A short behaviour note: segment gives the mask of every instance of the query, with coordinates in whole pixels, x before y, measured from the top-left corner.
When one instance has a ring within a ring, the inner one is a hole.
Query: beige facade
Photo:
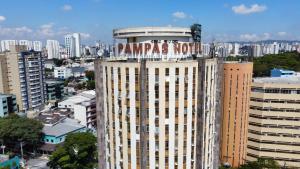
[[[44,79],[44,62],[42,56],[40,52],[28,51],[26,46],[19,45],[15,46],[10,46],[10,51],[6,51],[0,54],[1,69],[0,72],[0,82],[2,82],[0,86],[0,93],[12,94],[16,95],[16,99],[18,107],[20,111],[38,108],[44,104],[46,93]]]
[[[223,90],[222,94],[223,104],[222,117],[221,152],[221,160],[222,164],[226,164],[234,167],[238,167],[245,162],[247,149],[248,123],[250,94],[251,88],[252,77],[253,63],[249,62],[225,62],[223,66]]]
[[[205,69],[207,72],[203,78],[206,98],[199,103],[197,103],[198,87],[198,60],[176,61],[146,61],[146,90],[141,90],[140,83],[141,62],[102,61],[101,65],[103,69],[103,85],[104,93],[103,97],[105,117],[106,135],[106,151],[107,169],[121,168],[128,169],[141,169],[140,158],[146,157],[148,169],[172,169],[176,168],[187,169],[196,169],[196,162],[201,163],[203,169],[210,168],[216,168],[213,163],[214,159],[215,136],[216,130],[214,125],[216,120],[216,105],[217,71],[218,73],[217,59],[207,59],[205,62]],[[145,138],[142,137],[141,130],[141,104],[140,95],[142,91],[146,96],[146,123],[147,129]],[[148,146],[145,154],[142,153],[141,142],[144,138]],[[197,128],[201,128],[200,132],[203,136],[200,142],[196,142]],[[201,159],[196,159],[197,146],[202,146]],[[203,112],[198,112],[196,104],[204,104]],[[200,116],[203,122],[197,121],[197,113],[203,114]]]
[[[247,159],[251,161],[255,160],[258,157],[263,157],[272,158],[279,162],[283,166],[289,166],[300,167],[300,92],[300,77],[279,77],[277,78],[265,78],[255,79],[252,88],[250,106],[249,128],[248,141]]]
[[[10,50],[0,54],[1,66],[1,72],[0,77],[2,84],[1,82],[0,89],[0,93],[12,94],[16,95],[16,99],[18,107],[19,110],[23,110],[23,104],[22,100],[20,83],[19,72],[19,65],[18,60],[19,62],[18,56],[19,52],[24,51],[26,51],[26,46],[10,46]]]

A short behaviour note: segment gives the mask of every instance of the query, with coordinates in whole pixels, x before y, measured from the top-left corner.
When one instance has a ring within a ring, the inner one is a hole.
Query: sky
[[[91,44],[98,40],[108,43],[112,43],[112,30],[116,28],[143,26],[173,26],[188,27],[194,23],[200,23],[203,28],[203,38],[205,42],[218,41],[253,41],[273,39],[278,40],[300,40],[300,0],[1,0],[0,11],[0,40],[9,39],[18,39],[39,40],[56,39],[63,43],[63,36],[68,33],[75,32],[80,32],[84,43]]]

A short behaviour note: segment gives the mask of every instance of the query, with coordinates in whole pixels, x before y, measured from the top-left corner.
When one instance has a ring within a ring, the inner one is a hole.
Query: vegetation
[[[63,65],[65,60],[61,59],[53,58],[53,61],[56,66],[59,67]]]
[[[87,169],[96,168],[97,164],[96,138],[93,134],[89,133],[72,133],[74,134],[69,134],[66,138],[64,145],[59,147],[50,157],[50,160],[47,165],[52,169]]]
[[[262,158],[258,158],[257,161],[249,162],[246,163],[246,164],[239,166],[241,167],[235,168],[236,169],[280,169],[280,165],[274,160],[272,159]],[[222,166],[220,167],[218,168],[220,169],[234,169],[234,168]]]
[[[95,75],[94,71],[87,71],[86,70],[85,75],[88,80],[86,86],[86,87],[88,90],[92,90],[95,89]]]
[[[40,142],[42,137],[42,133],[43,125],[42,123],[33,119],[23,118],[16,115],[11,115],[11,116],[4,118],[0,118],[0,138],[7,147],[13,149],[16,145],[20,145],[20,142],[23,142],[23,146],[24,144],[26,149],[26,147],[35,149]]]
[[[292,70],[296,71],[300,71],[300,54],[296,52],[285,52],[287,53],[283,53],[275,55],[276,54],[267,55],[260,57],[254,59],[254,75],[255,77],[268,76],[270,75],[270,70],[274,68],[279,68]]]
[[[254,77],[259,77],[270,76],[270,71],[274,68],[279,68],[297,71],[300,71],[300,53],[296,52],[288,52],[277,54],[272,54],[266,55],[262,57],[252,58],[240,56],[236,57],[231,57],[231,56],[226,58],[226,61],[252,61],[253,58],[254,65],[253,69]]]

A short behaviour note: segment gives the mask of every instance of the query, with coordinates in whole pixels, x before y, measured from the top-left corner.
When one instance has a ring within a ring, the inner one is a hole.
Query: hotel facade
[[[219,153],[220,103],[219,79],[218,75],[220,62],[217,58],[201,56],[200,44],[195,39],[195,30],[188,28],[158,27],[148,27],[144,28],[131,28],[114,30],[114,38],[126,40],[126,44],[116,44],[114,57],[97,60],[95,66],[97,102],[97,122],[99,154],[99,168],[114,169],[142,169],[146,168],[153,169],[213,169],[218,168]]]
[[[252,87],[250,106],[248,143],[247,160],[253,161],[260,157],[275,159],[281,165],[287,167],[294,167],[299,168],[300,166],[300,111],[300,77],[273,77],[271,78],[262,78],[254,79]]]

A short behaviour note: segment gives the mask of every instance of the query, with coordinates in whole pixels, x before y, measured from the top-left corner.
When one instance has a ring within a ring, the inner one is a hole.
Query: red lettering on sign
[[[125,53],[127,54],[131,54],[131,49],[130,44],[127,43],[125,49]]]
[[[167,43],[163,43],[162,46],[162,53],[163,55],[167,55],[168,53],[168,44]]]
[[[193,49],[194,43],[189,43],[189,48],[190,54],[193,54]]]
[[[142,48],[143,50],[142,45],[140,42],[139,44],[135,43],[133,45],[133,54],[136,55],[141,55],[142,53]]]
[[[152,52],[153,54],[157,53],[155,54],[160,54],[160,52],[159,47],[157,43],[154,43],[154,46]]]
[[[123,49],[123,44],[119,43],[121,44],[118,44],[118,54],[120,54]]]
[[[146,56],[147,54],[150,50],[151,48],[151,44],[149,43],[145,43],[145,51],[144,52]]]
[[[175,54],[180,54],[181,52],[181,44],[179,43],[174,43],[174,54],[177,55]]]
[[[183,54],[187,54],[188,50],[188,46],[185,42],[182,46],[182,52]]]

